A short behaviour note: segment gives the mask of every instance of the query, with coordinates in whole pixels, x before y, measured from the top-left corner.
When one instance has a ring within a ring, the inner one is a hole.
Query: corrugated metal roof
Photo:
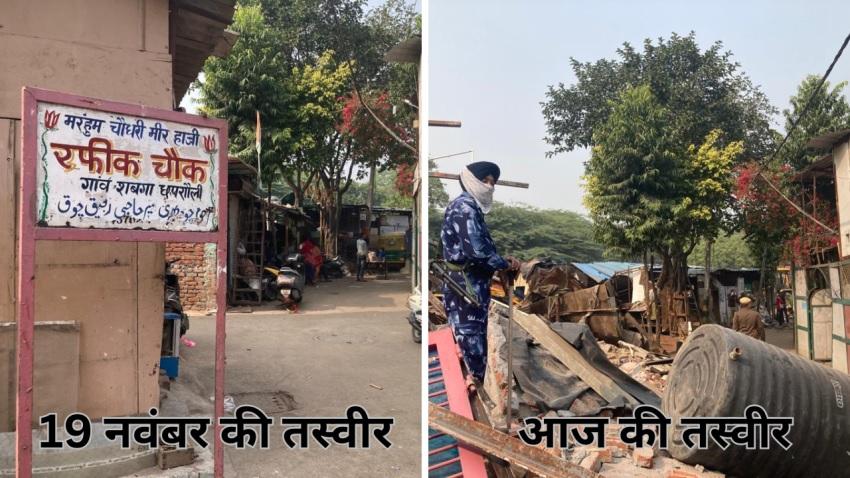
[[[387,52],[384,56],[387,61],[398,63],[419,63],[421,55],[421,36],[416,35],[396,45]]]
[[[806,146],[809,148],[818,149],[830,149],[835,143],[839,142],[849,136],[850,136],[850,129],[843,129],[816,137],[809,140]]]
[[[609,279],[615,274],[632,269],[637,269],[643,267],[643,264],[636,263],[609,261],[602,262],[582,263],[572,263],[572,265],[594,280],[598,282]]]

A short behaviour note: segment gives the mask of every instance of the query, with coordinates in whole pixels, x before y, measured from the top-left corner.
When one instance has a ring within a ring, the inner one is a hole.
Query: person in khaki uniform
[[[732,326],[733,330],[763,341],[765,340],[765,335],[764,326],[758,313],[752,309],[752,298],[743,295],[739,300],[741,307],[734,315],[732,321]]]

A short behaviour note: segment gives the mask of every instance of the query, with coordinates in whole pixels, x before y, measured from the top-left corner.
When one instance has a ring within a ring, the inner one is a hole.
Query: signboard
[[[208,232],[218,230],[218,191],[219,129],[178,122],[47,102],[38,102],[37,110],[38,126],[36,224],[41,227],[57,227],[111,229],[145,229],[165,231]]]
[[[224,453],[218,420],[224,413],[225,327],[227,259],[227,125],[225,121],[140,105],[115,102],[28,87],[22,89],[21,195],[18,205],[17,249],[16,436],[16,477],[32,477],[32,437],[34,343],[36,242],[40,240],[216,243],[216,313],[214,419],[215,426],[214,459],[215,477],[223,476]]]

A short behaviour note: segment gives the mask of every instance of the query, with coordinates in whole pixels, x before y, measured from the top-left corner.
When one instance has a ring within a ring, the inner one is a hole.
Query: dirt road
[[[359,283],[348,277],[307,289],[301,313],[296,314],[266,308],[249,313],[228,313],[226,393],[234,397],[236,404],[248,403],[258,406],[271,416],[341,417],[350,404],[362,405],[372,417],[394,416],[396,420],[389,437],[393,444],[390,449],[350,450],[336,445],[324,450],[317,444],[306,450],[290,450],[282,446],[279,425],[272,429],[272,450],[240,450],[226,448],[226,475],[236,477],[419,476],[420,450],[420,347],[411,340],[410,328],[406,320],[409,279],[396,274],[395,278]],[[199,343],[196,348],[182,350],[184,376],[179,379],[200,396],[213,396],[214,317],[192,317],[189,337]]]

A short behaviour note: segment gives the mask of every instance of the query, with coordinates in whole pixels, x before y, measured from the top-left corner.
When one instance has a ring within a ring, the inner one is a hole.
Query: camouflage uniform
[[[468,369],[478,380],[483,380],[486,368],[487,338],[486,334],[490,293],[490,284],[494,271],[508,268],[508,262],[496,253],[495,246],[484,221],[483,212],[469,193],[464,192],[449,204],[445,213],[441,234],[443,249],[443,258],[456,269],[464,268],[450,272],[451,278],[478,298],[480,307],[469,304],[447,287],[443,286],[444,302],[449,322]]]

